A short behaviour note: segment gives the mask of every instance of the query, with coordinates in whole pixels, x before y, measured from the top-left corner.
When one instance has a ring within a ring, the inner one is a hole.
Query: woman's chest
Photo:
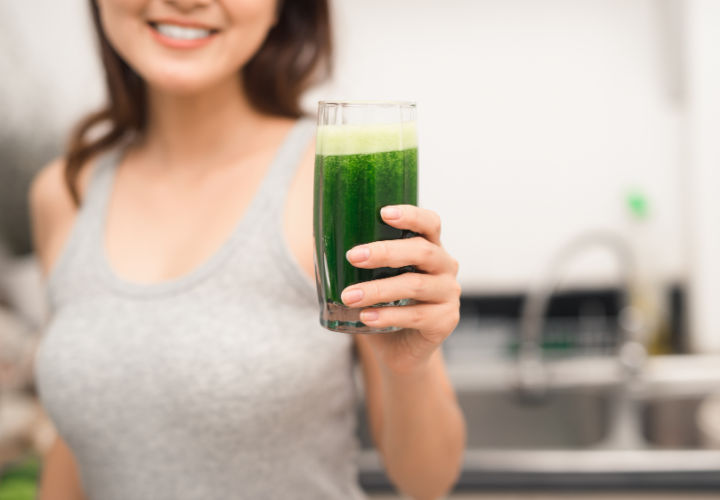
[[[217,254],[239,228],[253,225],[255,219],[267,210],[275,210],[279,213],[270,230],[280,231],[293,257],[307,276],[313,276],[312,206],[313,202],[313,151],[310,147],[292,169],[292,178],[288,185],[272,182],[267,169],[256,164],[208,176],[202,181],[171,182],[161,179],[151,183],[139,176],[137,170],[118,168],[109,202],[103,237],[104,249],[108,262],[117,275],[128,281],[143,283],[158,283],[187,275]]]
[[[198,303],[176,299],[174,303],[104,302],[100,300],[66,307],[55,315],[39,350],[37,366],[39,388],[44,403],[59,428],[67,434],[87,437],[108,428],[123,429],[135,426],[140,418],[144,425],[160,429],[175,427],[202,432],[212,428],[213,435],[260,430],[268,423],[282,427],[302,419],[309,409],[351,389],[351,359],[349,338],[330,334],[316,325],[315,314],[291,304]]]

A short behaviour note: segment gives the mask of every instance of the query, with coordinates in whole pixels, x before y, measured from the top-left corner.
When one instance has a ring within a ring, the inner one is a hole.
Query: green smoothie
[[[342,304],[340,296],[344,288],[356,283],[394,276],[409,270],[405,268],[360,269],[350,265],[345,256],[347,251],[357,245],[375,241],[396,239],[412,236],[411,232],[393,228],[382,221],[379,210],[386,205],[403,204],[417,204],[417,137],[414,123],[386,125],[325,125],[318,128],[314,186],[314,228],[318,293],[321,304],[331,303]]]

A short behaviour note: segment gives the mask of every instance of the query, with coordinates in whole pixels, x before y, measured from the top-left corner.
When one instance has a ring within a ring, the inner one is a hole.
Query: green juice
[[[361,282],[395,276],[410,269],[404,268],[359,269],[351,265],[345,257],[347,251],[357,245],[376,241],[397,239],[412,236],[411,232],[394,228],[383,222],[379,210],[386,205],[405,204],[417,205],[417,144],[414,123],[400,125],[354,126],[319,126],[314,183],[314,226],[316,269],[320,304],[342,304],[341,293],[348,286]]]

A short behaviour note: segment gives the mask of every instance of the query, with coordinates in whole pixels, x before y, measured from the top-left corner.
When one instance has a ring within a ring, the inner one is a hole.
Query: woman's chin
[[[145,79],[149,86],[153,91],[171,95],[184,96],[189,96],[202,94],[215,91],[224,84],[229,83],[227,78],[199,78],[201,71],[194,74],[150,75]],[[230,80],[239,81],[239,74],[229,79]]]

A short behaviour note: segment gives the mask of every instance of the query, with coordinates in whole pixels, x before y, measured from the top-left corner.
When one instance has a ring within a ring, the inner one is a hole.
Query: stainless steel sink
[[[600,442],[607,433],[608,425],[607,413],[608,409],[607,395],[599,391],[578,392],[566,391],[552,395],[543,403],[522,403],[513,392],[486,393],[462,392],[458,395],[461,406],[468,422],[473,422],[468,428],[468,447],[472,449],[479,448],[510,449],[575,448],[587,448]]]
[[[546,398],[538,401],[522,400],[516,392],[516,373],[513,361],[449,362],[448,368],[468,423],[468,447],[459,488],[535,487],[603,487],[720,489],[720,450],[705,449],[696,422],[695,414],[703,398],[720,388],[720,356],[662,356],[649,358],[637,383],[631,388],[623,387],[616,358],[575,358],[547,363],[551,389]],[[361,413],[361,482],[369,489],[384,489],[390,486],[370,442],[363,410]],[[625,401],[625,415],[632,421],[618,424],[617,401]],[[610,448],[608,438],[627,435],[629,429],[635,433],[624,447],[621,440],[613,439]]]
[[[556,449],[561,448],[578,449],[590,447],[599,443],[608,431],[608,393],[598,390],[588,392],[566,391],[552,395],[542,404],[523,404],[512,391],[482,392],[462,391],[457,394],[468,425],[468,449]],[[363,448],[372,448],[364,411],[360,411],[361,444]]]
[[[703,400],[695,395],[690,397],[678,397],[650,400],[641,403],[641,417],[643,421],[644,437],[653,448],[676,449],[703,448],[709,445],[704,441],[697,424],[697,412]]]

